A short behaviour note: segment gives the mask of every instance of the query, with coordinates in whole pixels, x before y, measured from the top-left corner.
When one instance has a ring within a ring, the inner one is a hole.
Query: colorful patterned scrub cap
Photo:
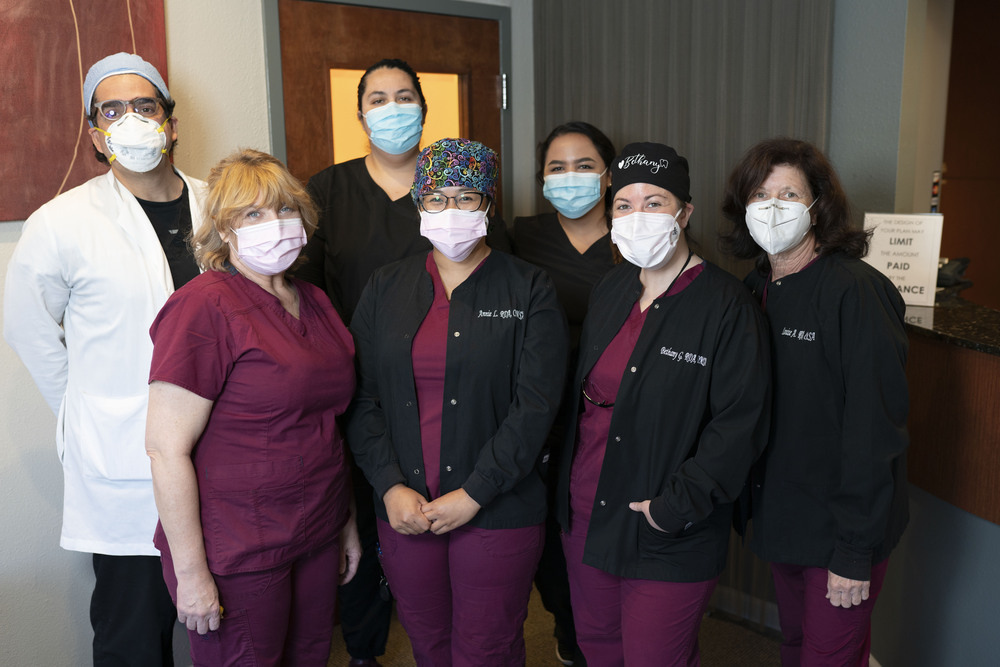
[[[498,155],[491,149],[480,143],[466,139],[442,139],[425,148],[418,157],[411,193],[414,203],[419,206],[419,197],[435,189],[454,186],[473,188],[488,195],[494,202],[496,198],[496,182],[499,169]]]

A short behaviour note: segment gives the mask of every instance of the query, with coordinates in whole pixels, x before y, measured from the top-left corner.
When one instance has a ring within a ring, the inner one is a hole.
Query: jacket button
[[[601,500],[599,503],[601,507],[607,506],[606,505],[606,501],[605,500]]]
[[[420,474],[420,470],[418,469],[414,469],[413,472],[415,475],[419,475]]]
[[[408,339],[410,336],[410,334],[408,333],[404,333],[403,336],[404,339]]]
[[[615,442],[621,442],[621,437],[619,436],[615,436]]]
[[[776,281],[775,280],[775,284],[779,286],[782,284],[782,281],[780,280]]]
[[[405,406],[406,407],[412,407],[412,401],[406,401]]]
[[[630,369],[631,372],[634,373],[637,371],[637,367],[633,366]]]
[[[455,331],[454,333],[454,337],[460,337],[460,335],[461,335],[459,331]]]
[[[454,398],[450,400],[450,404],[453,405],[457,405],[457,399],[454,399]]]
[[[452,467],[450,466],[446,466],[446,471],[450,472],[452,471]]]
[[[659,303],[655,303],[653,307],[655,308],[653,309],[658,309],[660,307]]]

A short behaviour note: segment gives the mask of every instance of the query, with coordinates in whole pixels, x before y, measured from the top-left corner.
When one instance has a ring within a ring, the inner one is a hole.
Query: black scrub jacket
[[[552,283],[543,270],[495,249],[475,272],[451,292],[442,426],[440,494],[463,488],[482,508],[468,525],[489,529],[525,527],[543,522],[546,516],[546,493],[540,469],[543,444],[557,412],[564,382],[567,354],[567,326]],[[399,482],[427,496],[411,350],[413,338],[433,302],[433,282],[425,267],[426,255],[417,255],[377,270],[363,293],[351,325],[356,342],[360,382],[347,427],[349,447],[374,489],[376,510],[381,519],[388,519],[382,498],[387,490]]]
[[[766,323],[758,305],[739,281],[707,261],[701,274],[679,294],[655,299],[649,310],[617,395],[584,552],[584,563],[621,577],[680,582],[704,581],[719,575],[725,564],[734,502],[743,488],[750,467],[765,446],[769,423],[771,365]],[[578,388],[625,321],[642,290],[637,266],[620,263],[595,287],[584,326],[575,383]],[[572,455],[561,457],[557,501],[558,517],[564,530],[569,530],[569,484]],[[650,511],[655,521],[670,534],[654,530],[642,514],[628,509],[629,502],[651,499]],[[576,415],[567,437],[566,452],[574,451]]]
[[[871,566],[884,560],[898,542],[908,521],[905,454],[907,447],[908,386],[905,371],[908,341],[904,326],[905,305],[893,283],[864,261],[835,254],[822,257],[801,271],[767,285],[766,314],[770,323],[774,378],[774,406],[768,450],[754,471],[751,548],[762,558],[774,562],[826,568],[843,577],[862,581],[869,580]],[[768,277],[753,271],[745,280],[759,300]]]

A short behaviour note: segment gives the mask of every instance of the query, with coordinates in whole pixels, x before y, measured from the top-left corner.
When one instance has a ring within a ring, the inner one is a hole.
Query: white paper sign
[[[934,306],[943,219],[942,214],[885,214],[865,213],[865,229],[874,229],[869,254],[863,259],[890,279],[900,292],[906,305],[923,306]]]
[[[926,306],[918,306],[908,305],[905,310],[904,320],[907,324],[931,330],[934,328],[934,308]]]

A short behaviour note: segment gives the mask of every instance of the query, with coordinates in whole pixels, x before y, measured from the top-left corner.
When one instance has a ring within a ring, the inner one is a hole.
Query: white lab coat
[[[156,314],[174,288],[169,266],[155,232],[136,198],[108,172],[51,200],[27,218],[7,272],[4,305],[4,336],[28,369],[46,401],[57,415],[56,447],[64,469],[64,509],[60,546],[69,550],[115,555],[159,555],[152,542],[157,516],[153,495],[149,460],[145,452],[145,424],[152,345],[148,331]],[[178,173],[187,183],[193,228],[201,226],[205,183]]]

